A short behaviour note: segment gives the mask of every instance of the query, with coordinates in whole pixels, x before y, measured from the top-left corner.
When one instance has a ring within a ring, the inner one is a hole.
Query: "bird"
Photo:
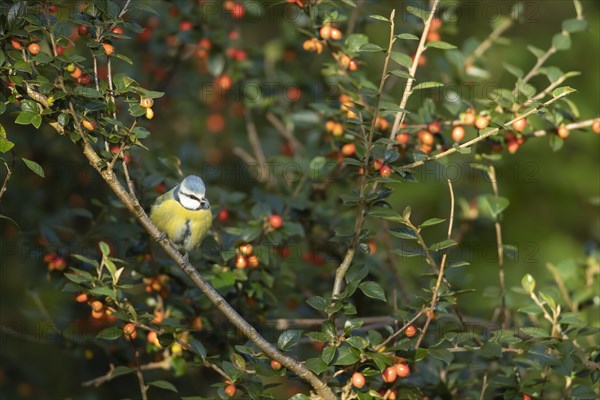
[[[184,257],[188,259],[189,253],[197,247],[205,238],[212,224],[212,214],[210,204],[206,196],[206,188],[202,179],[194,175],[188,175],[176,186],[156,199],[151,209],[150,218],[161,232],[161,239],[168,237],[179,251],[184,251]]]

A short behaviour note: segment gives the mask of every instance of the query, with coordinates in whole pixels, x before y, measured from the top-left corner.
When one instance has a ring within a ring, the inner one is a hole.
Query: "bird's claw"
[[[161,241],[165,240],[167,236],[165,232],[161,232],[159,236],[158,240]]]
[[[184,259],[186,263],[189,263],[189,253],[185,252],[183,255],[183,259]]]

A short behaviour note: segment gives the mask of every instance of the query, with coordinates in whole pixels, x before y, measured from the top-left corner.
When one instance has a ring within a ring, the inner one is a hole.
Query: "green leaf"
[[[102,94],[94,88],[82,86],[77,86],[74,90],[73,94],[80,96],[90,98],[102,98]]]
[[[521,284],[525,291],[529,294],[533,293],[536,284],[535,280],[530,274],[526,274],[522,279]]]
[[[290,349],[299,342],[302,334],[301,330],[291,329],[293,330],[287,330],[282,333],[279,337],[278,342],[278,346],[281,350],[286,351]]]
[[[514,76],[519,79],[523,77],[524,75],[523,71],[520,69],[519,68],[507,63],[505,63],[503,64],[505,69]]]
[[[568,86],[564,86],[562,87],[557,88],[552,92],[552,96],[554,97],[558,97],[563,95],[572,93],[578,91]]]
[[[433,88],[438,87],[442,87],[445,85],[442,83],[433,81],[429,81],[427,82],[423,82],[419,84],[412,88],[413,91],[419,90]]]
[[[368,266],[364,265],[356,265],[356,264],[351,266],[345,276],[346,283],[352,283],[350,282],[360,281],[365,278],[368,274],[369,270]]]
[[[434,358],[443,361],[446,365],[450,365],[454,358],[454,356],[449,350],[441,348],[437,349],[429,349],[429,355]]]
[[[104,296],[109,297],[114,299],[115,297],[113,290],[107,287],[99,287],[89,290],[90,294],[92,294],[96,296]]]
[[[110,246],[106,243],[102,241],[99,242],[99,247],[103,257],[108,257],[110,254]]]
[[[404,40],[419,40],[419,36],[418,38],[416,35],[408,33],[403,33],[401,34],[395,35],[396,38]]]
[[[581,19],[571,19],[563,21],[562,25],[562,29],[570,33],[582,31],[586,29],[587,29],[588,23],[586,20]]]
[[[390,234],[393,236],[403,239],[412,240],[416,240],[417,236],[414,231],[406,227],[402,227],[400,228],[394,228],[390,229]]]
[[[26,111],[19,113],[15,121],[16,124],[25,125],[26,125],[30,124],[33,117],[37,115],[38,114],[30,111]]]
[[[306,302],[312,307],[320,311],[324,311],[328,304],[327,300],[324,298],[320,296],[316,296],[309,298]]]
[[[408,12],[416,16],[422,20],[425,21],[427,20],[429,15],[429,11],[419,8],[412,6],[408,6],[407,9]]]
[[[315,357],[307,360],[306,360],[305,364],[307,368],[313,372],[318,375],[328,370],[329,366],[319,357]]]
[[[0,153],[5,153],[14,147],[14,143],[4,138],[0,138]]]
[[[564,50],[568,50],[571,46],[571,42],[570,35],[564,32],[554,35],[552,41],[552,45],[557,51]]]
[[[113,326],[108,328],[104,329],[98,333],[96,337],[99,339],[110,340],[115,340],[119,338],[120,337],[122,333],[122,329]]]
[[[457,245],[457,242],[451,239],[448,239],[434,244],[429,247],[430,252],[431,251],[438,251]]]
[[[336,353],[336,347],[332,347],[328,346],[323,351],[321,355],[321,359],[328,365],[331,363]]]
[[[34,115],[31,120],[31,124],[38,130],[41,125],[42,121],[42,117],[39,115]]]
[[[192,337],[189,337],[188,342],[193,352],[199,356],[203,359],[205,359],[207,355],[207,351],[204,345],[199,341]]]
[[[131,65],[133,65],[133,61],[128,57],[120,53],[114,55],[117,57],[117,58],[122,60]]]
[[[32,172],[45,179],[45,175],[42,167],[36,162],[25,158],[21,158],[21,159]]]
[[[381,52],[385,50],[379,46],[372,43],[367,43],[363,45],[359,48],[360,53],[361,52]]]
[[[420,229],[424,228],[425,227],[436,225],[444,222],[445,220],[446,219],[436,218],[432,218],[425,221],[417,227]]]
[[[128,374],[133,372],[137,370],[136,369],[123,366],[119,366],[115,367],[111,374],[111,376],[112,378]]]
[[[379,300],[386,302],[386,298],[385,293],[382,287],[377,283],[373,281],[368,281],[360,283],[359,287],[364,294],[368,297]]]
[[[336,358],[334,361],[334,365],[350,365],[354,364],[360,360],[359,356],[357,355],[358,351],[347,345],[343,345],[338,348],[338,353]]]
[[[167,381],[163,380],[156,380],[158,381],[153,381],[148,383],[149,386],[152,386],[166,390],[168,390],[174,392],[178,392],[177,388],[174,385]]]
[[[360,350],[365,349],[369,344],[367,340],[360,336],[352,336],[347,339],[346,339],[345,343],[347,343],[353,347],[354,347]]]
[[[389,73],[387,74],[393,75],[404,78],[408,79],[412,79],[412,76],[407,72],[399,69],[395,69],[387,72]],[[398,144],[396,143],[398,142],[394,143],[392,144]]]
[[[383,16],[379,15],[370,15],[370,18],[377,20],[389,22],[391,21],[387,18]]]
[[[510,201],[506,198],[498,196],[489,195],[484,197],[485,204],[487,205],[492,215],[495,220],[509,205]]]
[[[498,358],[502,357],[502,347],[500,344],[491,342],[487,342],[482,346],[480,350],[477,354],[485,358]]]
[[[458,48],[456,46],[446,42],[442,41],[429,41],[431,42],[427,42],[426,48],[435,48],[445,50],[454,49]]]
[[[411,57],[406,54],[396,51],[392,51],[390,55],[390,58],[397,63],[402,66],[408,69],[410,69],[411,65],[412,65],[412,61]]]
[[[370,356],[373,360],[381,372],[382,371],[389,365],[393,363],[391,357],[385,354],[381,353],[375,353],[375,352],[370,354]]]

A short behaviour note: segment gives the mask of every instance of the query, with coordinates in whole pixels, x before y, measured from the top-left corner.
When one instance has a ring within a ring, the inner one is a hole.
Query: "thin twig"
[[[435,0],[432,6],[427,19],[424,24],[423,30],[409,73],[412,78],[408,78],[402,98],[399,105],[400,110],[396,114],[389,138],[394,139],[399,127],[403,122],[406,114],[404,110],[409,99],[412,93],[412,88],[413,84],[416,79],[416,73],[421,55],[425,49],[426,40],[430,27],[430,26],[439,3],[439,0]]]
[[[432,294],[431,304],[429,308],[429,312],[427,315],[427,319],[414,347],[418,349],[424,338],[428,328],[435,315],[435,309],[438,299],[438,295],[441,284],[444,277],[444,273],[447,257],[447,251],[445,251],[443,255],[435,287]],[[447,179],[450,195],[450,200],[451,204],[447,238],[450,239],[452,231],[454,218],[454,209],[455,201],[453,189],[451,181]]]
[[[364,157],[365,163],[364,172],[361,177],[360,186],[358,214],[356,219],[352,241],[346,252],[343,260],[337,268],[332,293],[333,298],[337,297],[342,290],[344,278],[352,262],[360,239],[360,235],[364,223],[366,207],[365,202],[365,197],[367,182],[368,168],[370,161],[371,150],[376,123],[379,113],[379,105],[387,77],[387,72],[394,42],[395,42],[394,31],[394,26],[395,8],[390,13],[390,34],[387,54],[382,71],[380,85],[376,95],[374,113],[365,146],[366,150]],[[363,129],[362,123],[360,128]]]
[[[401,169],[406,170],[414,168],[435,160],[445,157],[457,151],[457,148],[468,148],[481,141],[489,137],[497,134],[500,130],[507,126],[511,126],[515,122],[525,118],[536,113],[543,108],[568,95],[570,93],[566,92],[549,100],[538,107],[532,109],[527,112],[522,114],[503,124],[502,127],[495,128],[471,140],[430,157],[425,159],[421,160],[402,166]]]
[[[275,128],[289,143],[291,147],[294,154],[295,155],[303,150],[303,145],[277,116],[271,112],[267,112],[266,115],[267,120],[272,124]]]
[[[499,313],[502,317],[502,328],[507,330],[509,316],[506,307],[506,292],[505,285],[504,262],[504,255],[501,225],[498,216],[496,216],[495,227],[496,240],[497,244],[498,264],[498,269],[500,293],[500,308]],[[499,195],[496,172],[494,166],[490,165],[487,170],[488,177],[492,186],[495,198],[498,199]]]
[[[141,367],[139,353],[139,351],[136,347],[135,351],[136,367],[136,377],[137,377],[140,389],[142,400],[148,400],[147,392],[148,388],[149,387],[145,385],[143,374]]]
[[[464,64],[467,69],[472,66],[474,61],[482,57],[483,55],[505,31],[511,27],[514,21],[510,18],[504,18],[502,22],[496,27],[484,41],[480,43],[478,47],[468,56],[465,59]]]
[[[86,387],[91,386],[97,387],[121,375],[114,376],[115,366],[112,364],[109,365],[109,371],[105,374],[96,378],[83,382],[82,381],[82,386]],[[166,358],[161,361],[157,362],[152,362],[145,364],[141,365],[140,368],[143,371],[149,370],[160,369],[169,370],[171,366],[170,359]]]
[[[549,270],[558,286],[562,296],[565,301],[569,306],[572,312],[578,312],[578,306],[576,302],[571,297],[568,290],[565,285],[564,281],[556,267],[552,263],[547,263],[547,269]]]
[[[249,142],[253,150],[255,159],[259,163],[259,167],[262,175],[266,167],[266,158],[259,139],[255,123],[254,122],[251,111],[247,106],[244,110],[244,114],[245,118],[248,137]]]
[[[12,170],[14,166],[15,160],[14,152],[12,153],[13,157],[12,162],[10,168],[7,162],[3,161],[3,163],[7,169],[7,173],[5,177],[1,188],[0,189],[0,201],[7,189],[8,182],[10,179],[12,174]]]
[[[376,352],[380,350],[391,341],[401,333],[409,326],[413,324],[423,313],[425,308],[421,308],[421,309],[412,319],[407,322],[400,328],[387,338],[375,348]]]
[[[482,387],[480,395],[479,400],[483,400],[488,386],[487,382],[488,378],[488,374],[487,371],[484,375],[483,380]]]

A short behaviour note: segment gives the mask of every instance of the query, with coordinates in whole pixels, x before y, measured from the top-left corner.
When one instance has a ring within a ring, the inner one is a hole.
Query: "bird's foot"
[[[186,251],[183,255],[183,259],[184,259],[186,263],[189,263],[189,253],[187,252]]]
[[[161,232],[158,239],[160,241],[162,241],[166,239],[167,235],[165,232]]]

